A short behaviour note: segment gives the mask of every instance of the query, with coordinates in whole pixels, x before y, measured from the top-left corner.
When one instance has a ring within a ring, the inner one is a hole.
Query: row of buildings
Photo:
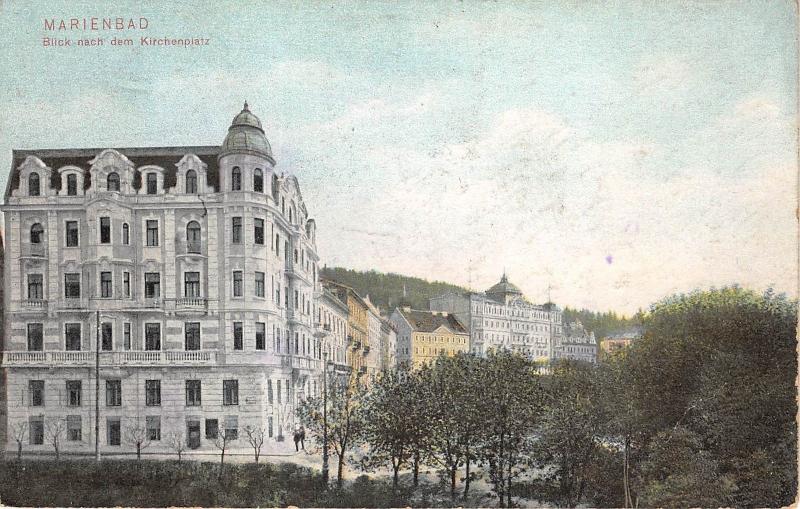
[[[39,150],[15,150],[5,198],[4,314],[2,356],[4,415],[0,427],[10,450],[23,440],[28,450],[48,450],[48,437],[58,433],[64,451],[90,453],[98,442],[101,453],[117,453],[134,448],[132,438],[145,433],[151,452],[168,452],[170,439],[177,437],[191,450],[212,451],[220,435],[237,436],[248,426],[265,430],[267,452],[295,429],[295,408],[305,397],[321,395],[324,370],[349,380],[368,380],[401,362],[418,365],[439,355],[467,351],[482,354],[493,348],[508,348],[537,359],[590,355],[594,335],[571,336],[556,305],[532,306],[506,278],[485,293],[451,294],[431,300],[430,310],[395,309],[390,315],[348,286],[321,278],[315,221],[308,212],[295,176],[278,171],[261,123],[246,105],[232,122],[221,146]]]

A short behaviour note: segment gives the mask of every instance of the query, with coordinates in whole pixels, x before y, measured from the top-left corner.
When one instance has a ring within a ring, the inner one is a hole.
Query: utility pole
[[[98,463],[100,461],[99,440],[99,398],[100,390],[99,377],[100,355],[100,311],[96,309],[96,340],[95,385],[95,459]]]

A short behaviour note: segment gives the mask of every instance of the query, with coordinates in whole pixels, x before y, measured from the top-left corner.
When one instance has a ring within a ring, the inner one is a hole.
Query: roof
[[[84,169],[84,188],[88,189],[91,183],[90,166],[89,161],[106,149],[113,148],[127,157],[137,168],[148,165],[154,165],[164,168],[164,188],[168,189],[176,184],[177,163],[188,153],[196,154],[207,166],[207,183],[219,190],[219,175],[218,156],[221,148],[217,146],[173,146],[171,147],[137,147],[119,148],[113,147],[93,148],[16,150],[12,150],[12,167],[5,197],[10,196],[10,191],[19,187],[19,167],[27,156],[35,156],[52,169],[50,187],[56,189],[61,189],[61,177],[57,170],[63,166],[72,165]],[[132,184],[134,189],[141,188],[141,176],[136,172]]]
[[[246,102],[242,110],[233,120],[221,148],[221,156],[230,153],[250,153],[267,157],[274,163],[271,147],[265,136],[260,120],[250,111]]]
[[[436,313],[429,311],[397,308],[400,314],[404,317],[415,331],[420,332],[432,332],[442,326],[445,326],[457,334],[468,334],[467,330],[454,315],[446,313]]]
[[[495,294],[517,294],[521,295],[522,291],[517,287],[513,284],[509,282],[505,273],[504,273],[501,278],[500,282],[499,282],[486,291],[486,295]]]

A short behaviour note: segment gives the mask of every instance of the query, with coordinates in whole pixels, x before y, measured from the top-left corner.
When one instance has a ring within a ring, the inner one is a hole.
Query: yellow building
[[[354,289],[341,283],[328,280],[324,280],[323,285],[347,305],[349,313],[347,324],[348,328],[348,337],[347,360],[351,368],[351,376],[355,379],[366,373],[366,355],[369,351],[370,346],[368,340],[368,305],[357,293]]]
[[[397,363],[416,368],[435,359],[442,354],[449,356],[453,356],[460,352],[468,352],[470,347],[469,338],[469,333],[454,315],[444,312],[438,312],[415,310],[406,307],[395,309],[390,319],[397,331]]]

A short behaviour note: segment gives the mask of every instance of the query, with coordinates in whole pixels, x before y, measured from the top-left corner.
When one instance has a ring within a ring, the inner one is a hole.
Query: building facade
[[[266,448],[292,431],[295,405],[306,396],[320,392],[322,347],[317,310],[319,287],[315,221],[308,214],[296,177],[279,172],[260,121],[246,105],[233,121],[221,146],[13,151],[12,170],[5,195],[6,268],[3,372],[7,376],[8,430],[27,427],[26,450],[48,449],[45,438],[64,424],[62,442],[64,451],[88,452],[94,450],[94,420],[98,417],[100,452],[111,453],[133,449],[127,435],[146,429],[151,451],[168,451],[167,435],[183,436],[190,450],[212,451],[222,429],[241,437],[230,446],[245,448],[244,426],[262,427],[267,434]],[[95,412],[95,387],[99,387],[99,414]],[[16,447],[9,431],[7,447]]]
[[[347,305],[327,289],[323,288],[320,296],[318,310],[318,322],[322,328],[324,338],[323,343],[328,352],[329,371],[333,370],[341,377],[347,379],[350,374],[350,357],[352,353],[348,341],[348,323],[349,313]]]
[[[355,383],[367,374],[367,368],[366,357],[369,353],[370,349],[368,334],[369,326],[369,312],[368,305],[353,288],[338,282],[326,279],[323,283],[324,287],[340,300],[346,304],[348,311],[347,333],[348,337],[348,357],[351,376],[351,382]]]
[[[504,274],[499,282],[483,293],[450,293],[430,299],[429,304],[431,310],[453,313],[470,332],[470,351],[477,355],[484,355],[491,350],[503,349],[517,352],[529,358],[542,362],[551,361],[555,356],[555,351],[562,333],[562,317],[561,310],[553,304],[536,305],[529,302],[518,288],[510,282]]]
[[[555,350],[555,357],[558,359],[569,359],[582,361],[596,364],[598,355],[598,347],[594,332],[586,330],[580,321],[575,321],[564,326],[563,333]]]
[[[459,353],[469,352],[470,342],[470,334],[453,313],[416,310],[407,307],[395,309],[389,319],[397,332],[397,364],[407,366],[414,369],[433,361],[440,355],[453,356]]]

